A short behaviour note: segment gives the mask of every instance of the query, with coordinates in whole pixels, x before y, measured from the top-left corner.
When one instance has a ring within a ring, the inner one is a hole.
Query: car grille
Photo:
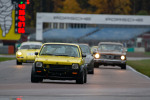
[[[50,63],[49,68],[51,70],[65,70],[72,69],[72,65],[51,65]],[[45,65],[44,65],[45,67],[47,66]]]
[[[72,69],[73,71],[72,66],[73,65],[53,65],[49,64],[47,65],[48,64],[44,65],[46,71],[44,72],[48,74],[48,76],[53,77],[73,77],[76,76],[72,74]],[[77,73],[77,70],[73,70],[76,71]],[[48,66],[49,66],[49,67],[48,68]]]
[[[119,59],[119,61],[121,56],[119,55],[103,55],[102,53],[101,58],[102,59]]]

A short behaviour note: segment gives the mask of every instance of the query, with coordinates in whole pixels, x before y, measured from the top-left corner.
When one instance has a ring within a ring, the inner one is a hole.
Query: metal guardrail
[[[14,46],[0,46],[0,54],[14,54]]]

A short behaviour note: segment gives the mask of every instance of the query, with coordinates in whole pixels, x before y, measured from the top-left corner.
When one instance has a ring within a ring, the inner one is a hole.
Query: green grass
[[[142,60],[132,61],[127,61],[127,64],[139,72],[144,73],[142,74],[146,75],[150,77],[150,59],[146,60]]]
[[[145,52],[145,55],[150,55],[150,52]]]
[[[14,58],[4,57],[0,57],[0,62],[9,60],[13,60],[17,58]]]

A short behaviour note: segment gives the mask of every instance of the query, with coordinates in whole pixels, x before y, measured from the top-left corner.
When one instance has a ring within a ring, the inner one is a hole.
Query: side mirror
[[[35,52],[35,55],[38,55],[38,52]]]
[[[126,47],[125,50],[126,53],[128,51]]]
[[[82,54],[82,57],[86,57],[86,55],[84,54]]]

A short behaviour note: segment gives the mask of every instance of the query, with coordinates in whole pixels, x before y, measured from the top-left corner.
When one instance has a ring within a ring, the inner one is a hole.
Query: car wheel
[[[85,73],[84,76],[84,83],[87,83],[87,73]]]
[[[122,64],[124,65],[121,65],[121,69],[126,69],[126,64]]]
[[[89,74],[94,74],[94,67],[91,72],[90,70],[88,73]]]
[[[41,78],[40,77],[39,82],[43,82],[43,78]]]
[[[18,60],[16,60],[16,64],[18,65],[22,65],[22,62],[18,62]]]
[[[36,83],[40,81],[36,76],[35,78],[35,70],[36,69],[32,68],[31,75],[31,81],[32,83]],[[43,81],[43,80],[44,79],[40,80]]]
[[[98,68],[99,66],[99,64],[95,63],[94,64],[94,68]]]
[[[84,84],[85,80],[86,81],[84,77],[85,77],[85,76],[84,72],[81,72],[81,73],[77,79],[76,78],[76,83],[79,84]]]
[[[91,65],[91,67],[92,67],[90,71],[88,71],[88,74],[94,74],[94,61]]]

